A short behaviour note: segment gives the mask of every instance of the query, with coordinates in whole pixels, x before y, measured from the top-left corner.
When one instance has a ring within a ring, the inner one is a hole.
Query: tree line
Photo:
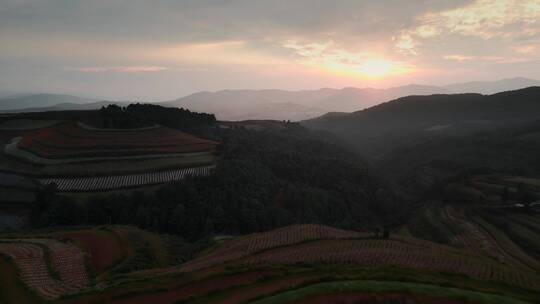
[[[41,189],[35,206],[32,221],[36,226],[73,225],[128,224],[162,233],[172,233],[190,240],[195,240],[218,234],[243,234],[257,232],[297,223],[317,223],[348,229],[375,231],[379,227],[393,223],[406,208],[397,206],[398,199],[389,187],[375,176],[369,166],[354,154],[331,139],[295,124],[284,124],[284,128],[271,128],[261,131],[255,131],[238,128],[220,131],[221,143],[218,150],[220,160],[213,174],[205,177],[192,177],[159,187],[156,191],[136,191],[126,194],[96,195],[82,200],[55,194],[53,189]]]

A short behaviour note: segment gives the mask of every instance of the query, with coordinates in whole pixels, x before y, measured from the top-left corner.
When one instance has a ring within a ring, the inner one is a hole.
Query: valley
[[[536,159],[538,129],[535,87],[492,97],[453,95],[404,98],[357,113],[330,116],[300,123],[268,120],[218,121],[206,114],[151,105],[111,106],[94,111],[26,113],[3,117],[0,133],[4,147],[1,162],[3,196],[0,217],[4,232],[0,233],[1,300],[7,303],[149,303],[322,303],[326,301],[394,303],[533,303],[540,300],[540,219],[536,203],[540,197],[540,184]],[[388,121],[375,132],[340,133],[344,124],[365,126]],[[510,99],[515,104],[512,114],[499,112]],[[485,98],[494,98],[490,111],[481,111]],[[393,107],[398,107],[402,117],[396,120]],[[467,99],[462,110],[458,106],[461,99]],[[430,103],[438,103],[438,108],[429,108]]]

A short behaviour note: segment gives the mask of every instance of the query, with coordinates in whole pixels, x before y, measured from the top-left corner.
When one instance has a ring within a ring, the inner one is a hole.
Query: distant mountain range
[[[43,108],[47,108],[54,107],[63,108],[64,106],[83,107],[87,104],[97,101],[96,100],[69,95],[49,94],[31,94],[27,95],[23,94],[11,94],[0,99],[0,111],[9,111],[35,108],[37,110]]]
[[[194,111],[213,113],[221,120],[273,119],[298,121],[320,116],[330,112],[351,112],[367,108],[394,99],[404,96],[461,93],[471,93],[492,94],[498,92],[534,86],[540,86],[540,81],[524,78],[513,78],[490,82],[471,82],[441,86],[409,85],[384,89],[362,88],[325,89],[297,91],[271,90],[226,90],[214,92],[201,92],[170,101],[157,103],[164,106],[187,108]],[[66,95],[40,94],[0,97],[0,111],[45,111],[58,110],[97,109],[104,105],[111,104],[125,105],[129,102],[101,101]]]

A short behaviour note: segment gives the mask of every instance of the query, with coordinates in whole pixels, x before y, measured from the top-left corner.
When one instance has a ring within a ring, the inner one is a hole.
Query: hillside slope
[[[531,87],[524,89],[499,93],[492,95],[468,94],[420,96],[409,96],[390,101],[371,108],[346,115],[325,116],[302,122],[305,126],[315,129],[327,130],[347,140],[358,148],[363,154],[374,157],[379,157],[403,144],[410,143],[421,138],[430,138],[445,135],[469,135],[479,131],[486,131],[508,126],[517,125],[540,118],[540,87]]]

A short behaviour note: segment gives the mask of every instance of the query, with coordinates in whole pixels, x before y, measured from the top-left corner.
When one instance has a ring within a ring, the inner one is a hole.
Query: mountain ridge
[[[371,107],[400,97],[416,95],[450,94],[470,90],[483,94],[492,93],[496,91],[506,91],[502,88],[518,89],[535,84],[540,86],[540,81],[519,77],[492,81],[482,81],[461,83],[441,86],[411,84],[402,86],[391,87],[384,89],[347,87],[339,89],[327,88],[293,91],[274,89],[253,90],[255,89],[208,91],[197,92],[174,100],[155,102],[160,105],[172,107],[181,107],[200,112],[214,113],[221,120],[234,120],[267,119],[300,121],[318,117],[331,112],[353,112]],[[0,111],[10,111],[14,112],[86,109],[96,109],[108,103],[113,104],[123,105],[123,101],[101,101],[68,95],[52,94],[32,94],[10,99],[0,98]]]
[[[461,135],[495,128],[503,125],[507,125],[540,119],[540,86],[485,95],[475,93],[455,94],[437,94],[425,96],[408,96],[399,98],[362,110],[341,115],[331,115],[303,121],[303,125],[313,129],[325,130],[335,134],[350,142],[364,152],[372,156],[381,155],[391,150],[399,145],[417,138],[445,134]]]

